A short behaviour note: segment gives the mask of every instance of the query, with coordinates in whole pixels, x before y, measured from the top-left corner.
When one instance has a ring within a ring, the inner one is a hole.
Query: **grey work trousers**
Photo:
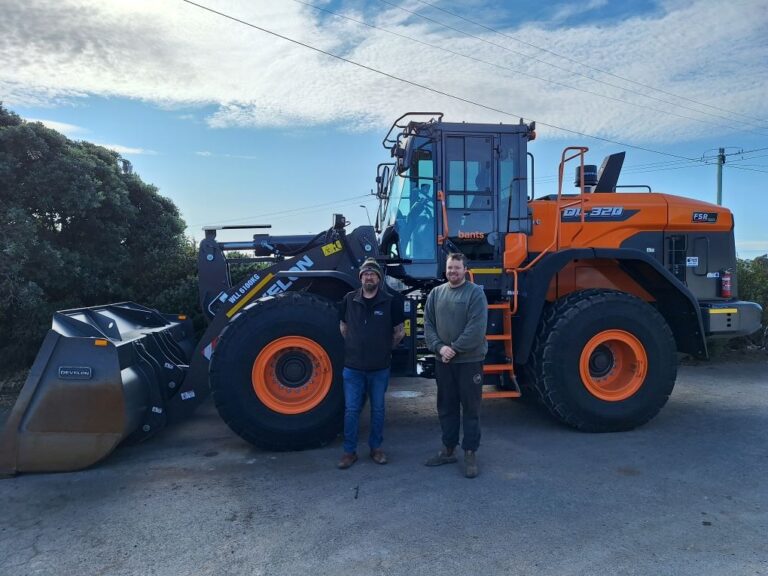
[[[459,442],[460,426],[463,426],[462,448],[466,451],[475,451],[479,447],[481,435],[479,416],[482,396],[483,362],[444,363],[438,358],[436,362],[435,371],[437,386],[437,409],[442,431],[442,440],[445,447],[452,450]]]

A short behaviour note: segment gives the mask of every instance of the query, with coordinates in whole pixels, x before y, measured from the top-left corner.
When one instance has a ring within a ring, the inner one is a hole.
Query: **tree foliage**
[[[768,255],[764,255],[750,260],[743,260],[739,259],[737,262],[737,272],[739,295],[740,299],[749,301],[756,302],[762,306],[763,310],[762,322],[764,327],[768,326]]]
[[[28,363],[33,357],[55,310],[132,300],[169,311],[192,312],[196,307],[195,248],[184,235],[185,224],[172,201],[158,194],[158,190],[123,168],[121,157],[115,152],[87,142],[71,140],[39,123],[26,122],[0,105],[0,288],[3,297],[0,301],[0,359],[4,366]]]

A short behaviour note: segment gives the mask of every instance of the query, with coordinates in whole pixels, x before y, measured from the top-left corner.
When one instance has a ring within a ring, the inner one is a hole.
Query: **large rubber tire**
[[[257,301],[230,322],[219,338],[210,365],[210,382],[216,407],[224,420],[233,431],[252,444],[268,450],[299,450],[325,445],[337,436],[343,425],[344,402],[342,377],[343,359],[343,340],[340,334],[337,309],[329,300],[306,293],[285,293],[278,296]]]
[[[540,400],[556,419],[579,430],[594,432],[624,431],[640,426],[654,417],[666,403],[675,383],[677,368],[676,344],[671,331],[661,314],[651,305],[629,294],[606,290],[587,290],[568,295],[545,309],[527,371],[528,377],[533,381]]]

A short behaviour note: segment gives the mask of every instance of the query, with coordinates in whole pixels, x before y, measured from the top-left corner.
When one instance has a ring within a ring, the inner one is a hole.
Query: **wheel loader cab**
[[[435,153],[436,143],[433,138],[414,134],[404,139],[401,150],[402,156],[392,171],[388,185],[384,187],[387,193],[381,194],[378,228],[383,231],[380,237],[381,248],[387,257],[404,261],[407,275],[414,278],[435,278],[438,248],[437,243],[437,216],[435,165]],[[408,162],[404,161],[406,146],[408,150]]]
[[[397,161],[387,183],[378,177],[380,204],[378,225],[382,253],[402,263],[404,276],[414,279],[442,278],[445,253],[456,251],[463,252],[474,266],[485,267],[500,266],[503,258],[505,234],[509,232],[531,233],[527,204],[526,167],[527,140],[532,139],[533,127],[527,124],[509,125],[490,125],[442,122],[442,115],[427,122],[398,123],[407,115],[397,121],[390,132],[397,128],[403,130],[394,138],[385,138],[384,144]]]

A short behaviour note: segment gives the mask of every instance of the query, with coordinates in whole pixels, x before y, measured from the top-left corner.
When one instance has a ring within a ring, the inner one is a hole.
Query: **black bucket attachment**
[[[68,471],[85,468],[106,457],[121,441],[143,441],[164,427],[182,401],[179,396],[195,341],[191,321],[181,316],[167,315],[131,302],[57,312],[18,399],[10,414],[0,437],[0,475],[10,475],[21,472]],[[195,403],[203,400],[198,393]]]

